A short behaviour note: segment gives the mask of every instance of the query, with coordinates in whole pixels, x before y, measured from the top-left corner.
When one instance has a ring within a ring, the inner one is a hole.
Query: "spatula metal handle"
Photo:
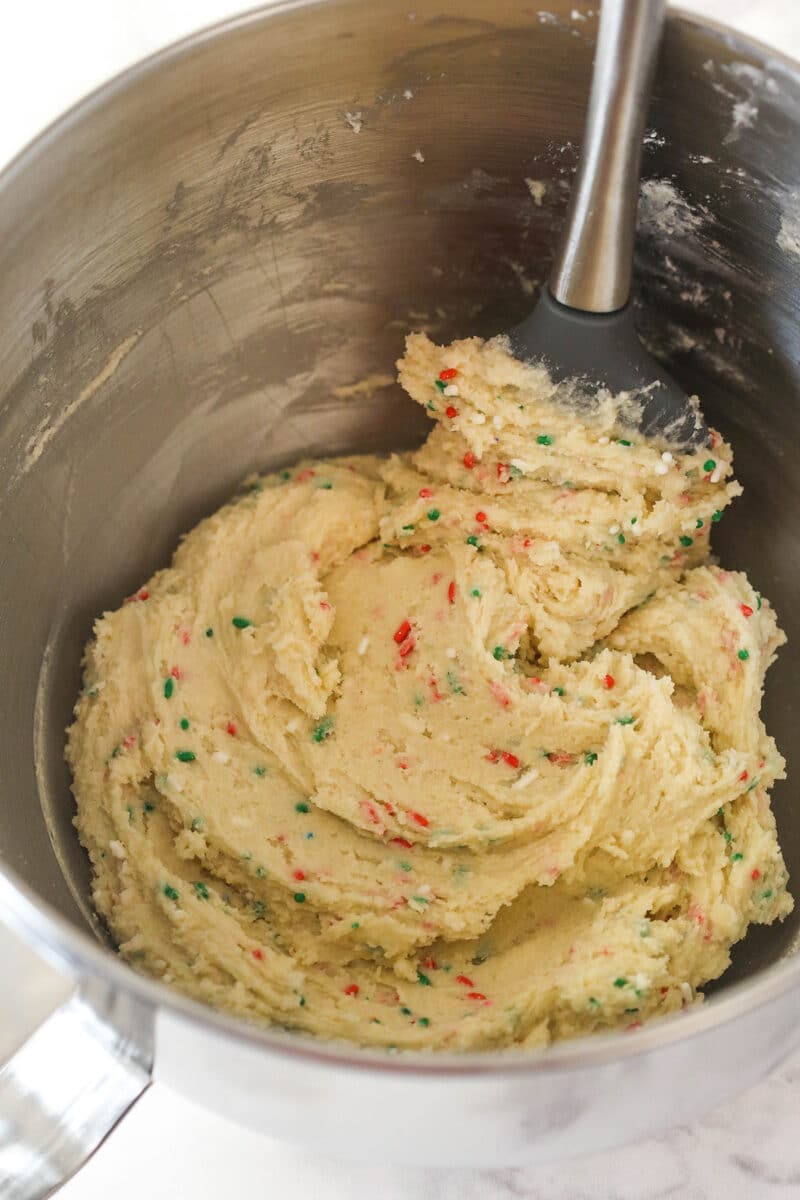
[[[642,144],[648,104],[666,6],[664,0],[602,0],[590,98],[578,172],[575,179],[562,240],[551,273],[550,292],[563,305],[588,312],[607,313],[621,309],[629,300]]]

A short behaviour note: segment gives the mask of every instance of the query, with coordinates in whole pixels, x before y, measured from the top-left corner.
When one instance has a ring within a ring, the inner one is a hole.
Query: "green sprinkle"
[[[263,901],[259,900],[253,902],[251,906],[255,917],[258,920],[264,919],[266,911],[266,907]]]
[[[767,889],[761,893],[761,898],[766,900],[772,898],[773,894],[773,889]]]
[[[712,515],[711,521],[715,523],[720,521],[723,514],[721,510],[716,510]]]
[[[299,904],[304,903],[306,899],[305,893],[301,892],[296,892],[293,897],[294,901]]]
[[[756,594],[756,604],[757,610],[760,610],[762,606],[762,599],[760,594]]]
[[[629,447],[633,444],[630,440],[625,439],[618,439],[618,444],[625,447]]]
[[[562,698],[565,694],[565,688],[558,686],[552,687],[552,692]]]
[[[694,539],[687,535],[682,535],[679,539],[681,545],[687,548],[693,545]]]
[[[440,516],[440,512],[437,508],[433,508],[427,511],[427,517],[430,521],[434,522],[438,520]]]
[[[197,895],[204,900],[208,900],[210,896],[209,890],[205,882],[199,881],[193,883],[193,887]]]
[[[179,898],[179,894],[177,890],[169,884],[165,884],[163,887],[163,894],[169,899],[176,902]]]
[[[203,824],[203,818],[198,816],[192,819],[190,827],[191,831],[196,831],[200,830]]]
[[[626,1015],[637,1014],[639,1011],[639,1009],[635,1007],[631,1008],[627,1008],[623,1011]]]
[[[596,752],[590,751],[585,753],[584,760],[587,765],[593,765],[597,761],[598,755]]]
[[[630,519],[630,524],[633,525],[637,523],[638,518],[635,516]]]
[[[333,721],[332,717],[327,716],[320,721],[315,727],[312,732],[312,740],[317,743],[321,743],[331,735],[333,730]]]
[[[129,804],[126,808],[128,815],[129,823],[132,824],[134,823],[134,811],[133,806]]]
[[[156,807],[154,803],[148,801],[144,803],[143,808],[144,812],[149,813],[154,811]]]
[[[304,1008],[306,1004],[306,1000],[305,996],[301,995],[299,999],[299,1006]]]
[[[731,862],[736,862],[741,861],[744,857],[742,853],[738,852],[731,855]]]
[[[481,594],[481,590],[478,588],[474,588],[470,591],[470,595],[475,598],[480,598]]]
[[[196,757],[195,752],[188,750],[177,750],[175,756],[178,761],[185,763],[189,763],[195,761]]]
[[[615,722],[621,725],[626,726],[634,723],[635,717],[631,715],[624,715],[626,716],[616,718]]]
[[[351,929],[356,930],[356,929],[360,928],[360,922],[356,921],[351,923]]]
[[[493,658],[497,661],[501,661],[506,658],[509,657],[508,652],[501,646],[499,645],[494,647],[492,654],[493,654]]]
[[[419,1017],[418,1020],[418,1024],[423,1027],[428,1027],[430,1024],[430,1019],[426,1017]]]
[[[257,878],[261,879],[265,878],[267,873],[265,868],[260,865],[256,869],[255,874]]]
[[[213,628],[212,627],[208,627],[205,631],[205,636],[208,638],[212,638],[214,634]]]
[[[623,977],[619,977],[614,980],[614,987],[618,988],[622,988],[626,986],[628,981]]]
[[[601,1005],[600,1001],[594,997],[590,997],[588,1002],[590,1007],[594,1009],[598,1009]]]
[[[626,540],[625,535],[620,532],[617,536],[617,540],[619,544],[625,544]]]
[[[471,535],[466,538],[466,543],[474,547],[479,547],[479,538],[475,535]]]
[[[445,381],[439,379],[434,380],[435,385],[440,392],[444,392],[446,385]]]
[[[266,767],[260,765],[253,767],[253,772],[257,777],[261,778],[266,775]]]
[[[733,839],[733,834],[728,830],[726,829],[722,831],[722,834],[726,843],[730,843]]]
[[[326,481],[319,484],[319,488],[323,490],[332,490],[333,486],[332,482]]]
[[[431,981],[429,977],[419,970],[417,970],[417,977],[418,981],[421,985],[428,986],[432,986]]]
[[[190,726],[190,721],[185,717],[180,720],[180,728],[183,730],[188,730]]]
[[[236,616],[232,620],[232,625],[238,629],[244,629],[252,625],[252,621],[246,617]]]
[[[163,693],[165,698],[169,700],[172,696],[174,691],[174,679],[170,677],[165,680],[163,688]]]
[[[541,434],[537,436],[537,444],[541,445],[548,446],[552,445],[553,439],[551,435],[545,434]]]
[[[413,702],[415,707],[420,707],[425,703],[423,695],[419,693],[415,693],[413,698]]]
[[[413,896],[412,899],[415,902],[426,906],[431,902],[427,898],[420,896]]]
[[[707,459],[703,465],[703,470],[708,473],[713,472],[717,464],[715,460],[711,459]]]
[[[412,1015],[412,1010],[406,1006],[402,1006],[400,1009],[400,1014],[408,1016]]]
[[[428,401],[426,405],[426,408],[431,411],[436,411],[435,406],[432,401]]]
[[[750,657],[748,649],[739,649],[737,657],[742,661],[747,661]]]
[[[310,811],[308,803],[300,801],[294,806],[297,813],[307,813]]]
[[[290,479],[291,475],[290,471],[286,469],[280,471],[279,476],[282,480],[286,480]]]
[[[412,866],[409,862],[401,861],[398,865],[400,870],[405,872],[409,872],[413,870]]]
[[[464,695],[464,690],[457,677],[453,671],[447,671],[447,680],[448,686],[453,694],[458,695]]]
[[[703,527],[704,523],[702,519],[698,518],[696,521],[696,529],[700,529]]]
[[[401,531],[408,532],[414,532],[415,528],[414,524],[406,524],[401,527]]]

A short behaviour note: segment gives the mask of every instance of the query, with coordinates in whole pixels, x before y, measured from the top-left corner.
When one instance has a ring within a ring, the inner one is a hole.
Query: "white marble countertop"
[[[667,1132],[663,1137],[559,1167],[488,1172],[365,1167],[336,1163],[246,1132],[155,1085],[83,1170],[63,1191],[64,1200],[137,1200],[144,1195],[210,1200],[219,1195],[280,1195],[283,1200],[374,1200],[514,1200],[751,1200],[799,1200],[800,1190],[800,1054],[765,1081],[692,1126]],[[193,29],[243,8],[234,0],[27,0],[22,4],[4,5],[0,60],[0,164],[8,158],[52,118],[87,91],[138,58]],[[800,58],[800,4],[795,0],[683,0],[684,8],[705,13]]]

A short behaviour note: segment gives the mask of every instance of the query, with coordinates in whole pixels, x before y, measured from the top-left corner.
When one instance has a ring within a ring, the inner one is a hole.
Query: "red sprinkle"
[[[411,626],[409,620],[404,620],[395,632],[393,636],[396,643],[401,644],[408,636],[411,630]]]
[[[479,523],[485,523],[487,520],[487,514],[481,510],[475,514],[475,520]]]
[[[455,581],[450,581],[447,594],[450,605],[455,603],[456,591],[456,585]]]
[[[429,820],[423,815],[415,811],[409,811],[409,816],[418,824],[423,827],[429,827]]]
[[[429,552],[432,547],[428,544],[424,544],[419,547],[420,554],[424,554]]]
[[[419,497],[425,499],[430,498],[433,494],[431,489],[427,487],[422,487],[419,492]]]
[[[320,608],[324,611],[330,611],[331,607],[330,603],[326,600],[322,600],[320,603]]]
[[[298,473],[295,477],[294,482],[299,483],[305,482],[315,476],[315,470],[308,468]]]
[[[226,728],[227,733],[231,736],[236,736],[237,732],[237,727],[233,722],[229,722]]]
[[[264,957],[263,950],[260,948],[255,948],[252,952],[253,958],[259,961],[263,961]]]
[[[439,375],[439,380],[446,381],[455,378],[458,374],[458,370],[454,368],[446,368],[441,371]]]
[[[461,984],[470,988],[474,987],[473,981],[465,975],[461,974],[456,977],[456,982]]]
[[[149,597],[149,591],[143,587],[138,593],[138,599],[141,601],[146,601]]]
[[[358,996],[360,989],[358,984],[352,983],[343,989],[345,995],[354,996]]]
[[[413,848],[414,843],[402,837],[396,837],[391,839],[390,840],[390,844],[401,846],[402,848],[409,849]]]
[[[298,869],[293,872],[293,879],[300,881],[306,878],[304,870]]]
[[[455,418],[458,414],[458,410],[454,406],[450,405],[445,409],[445,415],[449,418]]]
[[[175,666],[171,669],[170,673],[173,678],[177,680],[181,679],[181,672],[179,667]]]
[[[747,780],[749,776],[748,770],[743,770],[738,778],[739,778],[739,781],[743,782]]]
[[[427,969],[433,970],[437,969],[437,964],[435,958],[429,957],[424,959],[422,965]]]
[[[498,762],[500,758],[500,751],[496,750],[490,750],[488,754],[485,756],[487,761],[494,763]]]
[[[761,877],[761,873],[759,869],[755,868],[751,873],[751,880],[757,881]]]
[[[467,998],[476,1001],[485,1002],[487,998],[484,994],[476,991],[472,991],[467,993]]]
[[[475,455],[469,451],[464,454],[463,460],[464,466],[468,469],[472,469],[475,464]]]
[[[122,745],[126,749],[131,749],[136,742],[136,735],[130,734],[123,739]]]
[[[564,751],[551,752],[547,754],[548,761],[560,767],[573,765],[575,761],[575,757],[572,753]]]
[[[510,472],[506,463],[497,463],[497,476],[500,483],[507,483],[510,478]]]
[[[408,637],[400,647],[399,654],[400,658],[406,658],[415,648],[415,641],[413,637]]]
[[[609,674],[605,674],[603,681],[604,685],[607,689],[611,689],[615,686],[615,682],[614,678]]]
[[[520,764],[520,761],[517,756],[510,752],[507,751],[502,753],[502,759],[506,764],[514,769],[518,768]]]
[[[745,617],[748,618],[752,616],[754,611],[752,607],[746,604],[742,603],[740,606],[740,610]]]
[[[180,631],[180,636],[183,646],[189,646],[191,639],[191,634],[188,630],[184,629]]]

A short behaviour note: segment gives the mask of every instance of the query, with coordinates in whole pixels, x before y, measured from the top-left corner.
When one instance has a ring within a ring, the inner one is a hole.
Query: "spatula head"
[[[520,361],[544,363],[555,382],[576,380],[575,405],[585,412],[592,395],[603,387],[613,394],[628,393],[630,398],[624,409],[634,412],[636,428],[645,437],[683,449],[698,449],[710,443],[709,433],[697,406],[644,348],[635,329],[630,305],[613,313],[590,313],[569,308],[559,303],[545,290],[531,315],[509,334],[512,351]]]

